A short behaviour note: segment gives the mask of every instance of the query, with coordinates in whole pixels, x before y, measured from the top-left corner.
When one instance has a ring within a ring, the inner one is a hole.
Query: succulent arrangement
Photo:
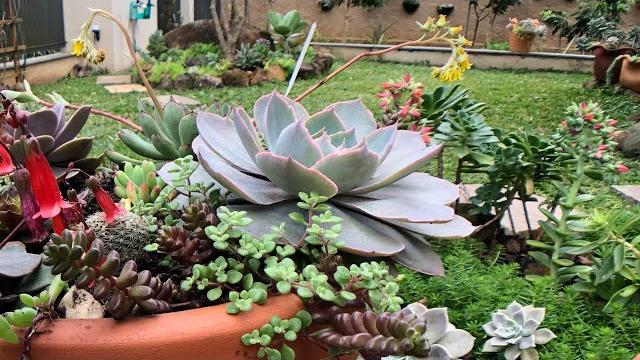
[[[491,321],[483,325],[484,332],[491,338],[484,343],[483,352],[500,352],[504,351],[504,356],[506,360],[514,360],[518,359],[527,360],[538,359],[539,357],[536,349],[536,345],[545,345],[557,336],[547,328],[539,328],[545,316],[545,308],[536,308],[531,305],[523,306],[514,301],[505,309],[493,313]]]
[[[299,225],[300,219],[287,217],[296,207],[295,198],[299,192],[314,193],[328,198],[335,214],[347,220],[343,226],[343,250],[362,255],[389,256],[401,264],[425,273],[441,274],[443,270],[439,259],[428,243],[413,233],[436,238],[452,238],[468,236],[473,230],[471,223],[456,215],[448,205],[458,198],[458,186],[416,171],[440,152],[441,146],[426,147],[419,134],[392,126],[378,128],[371,112],[359,101],[347,101],[331,105],[311,116],[303,107],[276,92],[259,99],[254,106],[254,120],[241,108],[235,108],[227,118],[208,112],[198,112],[197,123],[201,136],[194,141],[194,147],[203,166],[212,177],[235,195],[249,204],[232,206],[234,210],[246,211],[254,222],[248,230],[260,234],[275,222],[288,223],[283,238],[295,246],[300,243],[304,228]]]
[[[114,191],[115,195],[121,198],[121,202],[125,208],[129,209],[141,202],[145,204],[154,203],[160,194],[161,190],[165,187],[165,183],[156,173],[156,167],[151,161],[143,161],[141,165],[134,165],[126,161],[123,170],[118,170],[115,175],[115,187]]]

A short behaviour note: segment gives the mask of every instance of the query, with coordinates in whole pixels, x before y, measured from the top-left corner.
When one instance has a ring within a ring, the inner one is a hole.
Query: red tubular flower
[[[25,166],[29,172],[31,179],[31,186],[39,207],[39,212],[32,217],[39,217],[48,219],[53,218],[60,213],[62,209],[71,207],[71,205],[64,201],[58,186],[56,178],[46,158],[41,152],[37,141],[33,138],[23,140],[25,152]]]
[[[12,161],[11,156],[6,147],[2,144],[0,144],[0,176],[2,175],[6,175],[14,171],[15,167]]]
[[[592,121],[594,118],[594,114],[592,113],[588,113],[583,116],[583,119],[586,121]]]
[[[614,119],[610,119],[606,121],[608,126],[612,126],[612,127],[617,125],[618,121]]]
[[[616,171],[621,174],[625,174],[629,172],[631,170],[628,167],[623,164],[618,164],[616,167]]]
[[[54,232],[59,235],[62,235],[63,231],[67,228],[67,225],[62,215],[63,214],[57,214],[52,220],[52,224]]]
[[[101,187],[98,179],[94,177],[90,177],[87,181],[87,185],[92,191],[100,208],[101,208],[105,215],[105,220],[108,224],[112,223],[117,216],[125,212],[119,205],[116,205],[108,193]]]
[[[34,219],[34,216],[40,211],[30,185],[30,176],[27,169],[22,168],[15,171],[12,178],[20,199],[21,204],[22,214],[26,224],[30,231],[33,239],[42,240],[48,236],[48,233],[45,228],[43,219],[39,217]]]

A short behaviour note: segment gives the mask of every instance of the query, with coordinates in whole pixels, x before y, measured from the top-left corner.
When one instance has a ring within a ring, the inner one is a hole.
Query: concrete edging
[[[543,70],[592,72],[594,55],[569,54],[536,52],[526,53],[516,53],[508,51],[481,49],[467,49],[471,60],[475,68],[487,69],[491,68],[508,69]],[[381,56],[383,60],[407,63],[419,63],[427,61],[434,65],[440,65],[445,64],[451,53],[450,48],[442,47],[410,46]],[[313,42],[313,46],[330,52],[339,58],[349,59],[364,51],[385,49],[392,45],[350,44]]]

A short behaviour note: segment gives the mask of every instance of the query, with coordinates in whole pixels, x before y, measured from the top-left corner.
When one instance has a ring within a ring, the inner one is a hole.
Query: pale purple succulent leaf
[[[56,129],[55,134],[57,134],[61,131],[65,124],[65,105],[62,103],[56,103],[52,108],[51,106],[51,110],[55,112],[58,120],[58,125]]]
[[[289,105],[293,108],[296,119],[296,121],[306,120],[309,116],[309,114],[305,108],[298,102],[296,102],[288,97],[283,95],[276,91],[272,92],[276,94]]]
[[[243,108],[236,108],[231,112],[230,117],[234,124],[239,137],[245,149],[251,158],[254,159],[257,153],[264,150],[261,145],[256,131],[249,116]]]
[[[275,145],[270,149],[272,153],[285,157],[291,157],[306,167],[311,167],[323,157],[323,153],[321,148],[313,139],[305,127],[303,122],[297,121],[283,129]]]
[[[364,137],[368,148],[378,154],[380,158],[380,163],[384,162],[394,143],[396,139],[397,131],[397,127],[394,125],[378,129]]]
[[[345,131],[340,132],[329,135],[332,143],[335,147],[340,148],[349,148],[357,145],[358,143],[355,134],[355,129],[350,129]]]
[[[89,117],[91,109],[91,106],[86,105],[81,107],[73,113],[62,129],[60,131],[55,137],[55,143],[54,147],[58,147],[75,138],[80,132],[85,125]]]
[[[453,209],[445,205],[434,203],[421,201],[410,196],[406,196],[397,198],[375,199],[370,199],[362,197],[340,196],[336,196],[332,201],[350,209],[365,213],[373,217],[388,221],[396,221],[412,223],[445,223],[451,221],[454,215]]]
[[[64,143],[47,154],[47,158],[50,163],[67,163],[76,159],[81,159],[89,155],[93,144],[94,138],[92,137],[83,137],[79,138],[76,138],[70,141]]]
[[[270,149],[275,145],[280,134],[285,127],[296,121],[295,113],[287,98],[276,92],[270,94],[262,97],[255,103],[254,112],[254,117],[258,128],[264,137],[267,145]]]
[[[199,149],[203,146],[207,146],[203,139],[201,135],[198,135],[192,142],[192,144],[191,144],[193,152],[197,155],[198,155]]]
[[[262,174],[245,148],[241,139],[232,120],[225,118],[213,113],[198,112],[196,121],[200,135],[209,148],[233,166],[243,171],[256,174]]]
[[[47,135],[55,137],[55,132],[58,127],[58,119],[57,115],[53,110],[47,109],[43,109],[38,111],[28,114],[28,123],[29,130],[33,136]]]
[[[344,101],[335,103],[327,107],[326,109],[334,109],[344,124],[347,129],[351,128],[355,129],[355,135],[358,143],[363,140],[366,135],[376,130],[377,126],[375,119],[371,111],[359,100]]]
[[[404,241],[405,247],[403,251],[392,256],[392,259],[406,267],[424,274],[439,276],[444,276],[444,267],[440,256],[434,251],[429,243],[424,240],[410,234],[407,234],[406,240]]]
[[[437,345],[443,346],[454,360],[456,358],[461,358],[473,350],[475,339],[470,333],[464,330],[460,329],[454,329],[448,331],[437,341]]]
[[[315,143],[319,145],[322,150],[324,156],[326,156],[336,151],[337,151],[337,149],[331,142],[331,140],[329,136],[325,133],[320,136],[316,138],[314,138]]]
[[[375,153],[370,151],[363,145],[353,148],[334,152],[318,161],[313,168],[321,172],[333,181],[338,187],[338,193],[346,192],[355,188],[372,176],[376,169],[379,162],[379,157]]]
[[[475,228],[469,221],[458,215],[455,215],[451,221],[444,223],[412,223],[396,221],[389,221],[390,224],[394,225],[407,230],[433,238],[446,239],[457,239],[466,237],[472,234]]]
[[[328,109],[314,114],[309,117],[304,123],[310,134],[315,134],[323,130],[330,135],[348,130],[344,124],[333,109]]]
[[[261,152],[256,155],[256,163],[271,182],[280,188],[295,196],[300,192],[310,193],[313,192],[323,196],[332,197],[336,195],[338,191],[337,186],[326,176],[317,170],[306,167],[290,157],[284,157],[268,152]]]
[[[428,163],[429,160],[437,156],[441,150],[443,145],[425,147],[424,143],[418,133],[404,130],[400,130],[397,134],[396,140],[385,161],[380,165],[372,178],[366,183],[351,192],[354,194],[364,194],[379,189],[395,182],[416,171]]]
[[[343,218],[341,235],[337,239],[344,243],[343,251],[369,257],[390,256],[401,252],[404,248],[404,242],[407,235],[397,230],[392,227],[360,214],[332,207],[333,214]],[[304,211],[296,206],[296,201],[287,201],[268,206],[248,205],[230,206],[231,210],[247,211],[247,216],[254,221],[243,229],[257,237],[269,232],[272,226],[285,223],[285,229],[284,240],[297,247],[303,239],[305,229],[303,225],[293,222],[289,217],[289,213]]]
[[[211,176],[224,187],[239,197],[247,201],[257,204],[266,205],[276,203],[288,199],[294,198],[295,196],[287,193],[269,181],[264,180],[245,174],[229,165],[218,159],[215,153],[206,146],[199,146],[199,154],[200,163]]]
[[[434,177],[425,173],[415,172],[387,186],[359,196],[360,197],[370,199],[404,199],[405,202],[418,203],[426,202],[436,204],[452,204],[459,196],[459,186],[440,178]],[[352,193],[347,193],[344,195],[352,195]]]
[[[13,144],[9,146],[9,150],[14,158],[18,163],[24,163],[24,148],[23,143],[19,140],[15,140]],[[36,137],[41,150],[45,155],[49,153],[53,148],[54,138],[48,135],[44,135]]]

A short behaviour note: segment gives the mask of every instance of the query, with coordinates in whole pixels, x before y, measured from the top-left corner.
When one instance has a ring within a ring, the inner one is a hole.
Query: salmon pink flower
[[[567,120],[562,120],[560,124],[562,126],[560,127],[567,128],[568,126]]]
[[[592,121],[594,118],[594,114],[592,113],[588,113],[583,116],[583,119],[586,121]]]
[[[594,129],[595,130],[599,130],[603,127],[602,124],[598,123],[596,123],[596,125],[595,123],[593,127]]]
[[[105,220],[109,225],[113,222],[115,218],[125,212],[123,208],[115,204],[113,200],[107,192],[101,187],[98,179],[94,177],[90,177],[86,182],[87,186],[91,189],[99,206],[105,215]]]
[[[608,144],[600,144],[597,149],[600,151],[608,150],[609,146]]]
[[[430,135],[430,131],[433,129],[429,127],[423,127],[420,132],[422,140],[423,140],[425,144],[430,144],[431,140]]]
[[[610,119],[608,120],[607,121],[607,125],[612,127],[617,125],[618,121],[614,119]]]
[[[6,175],[13,172],[15,169],[15,167],[12,161],[11,156],[6,147],[2,144],[0,144],[0,176],[2,175]]]
[[[599,150],[594,154],[594,158],[599,160],[600,159],[603,157],[603,151]]]
[[[628,167],[623,164],[618,164],[616,167],[616,171],[621,174],[625,174],[629,172],[631,170]]]
[[[37,141],[33,138],[23,140],[25,155],[25,159],[24,164],[31,177],[31,186],[39,207],[39,212],[33,216],[48,219],[53,218],[60,214],[62,209],[72,207],[69,203],[65,202],[62,196],[55,176],[46,158],[40,149]]]

